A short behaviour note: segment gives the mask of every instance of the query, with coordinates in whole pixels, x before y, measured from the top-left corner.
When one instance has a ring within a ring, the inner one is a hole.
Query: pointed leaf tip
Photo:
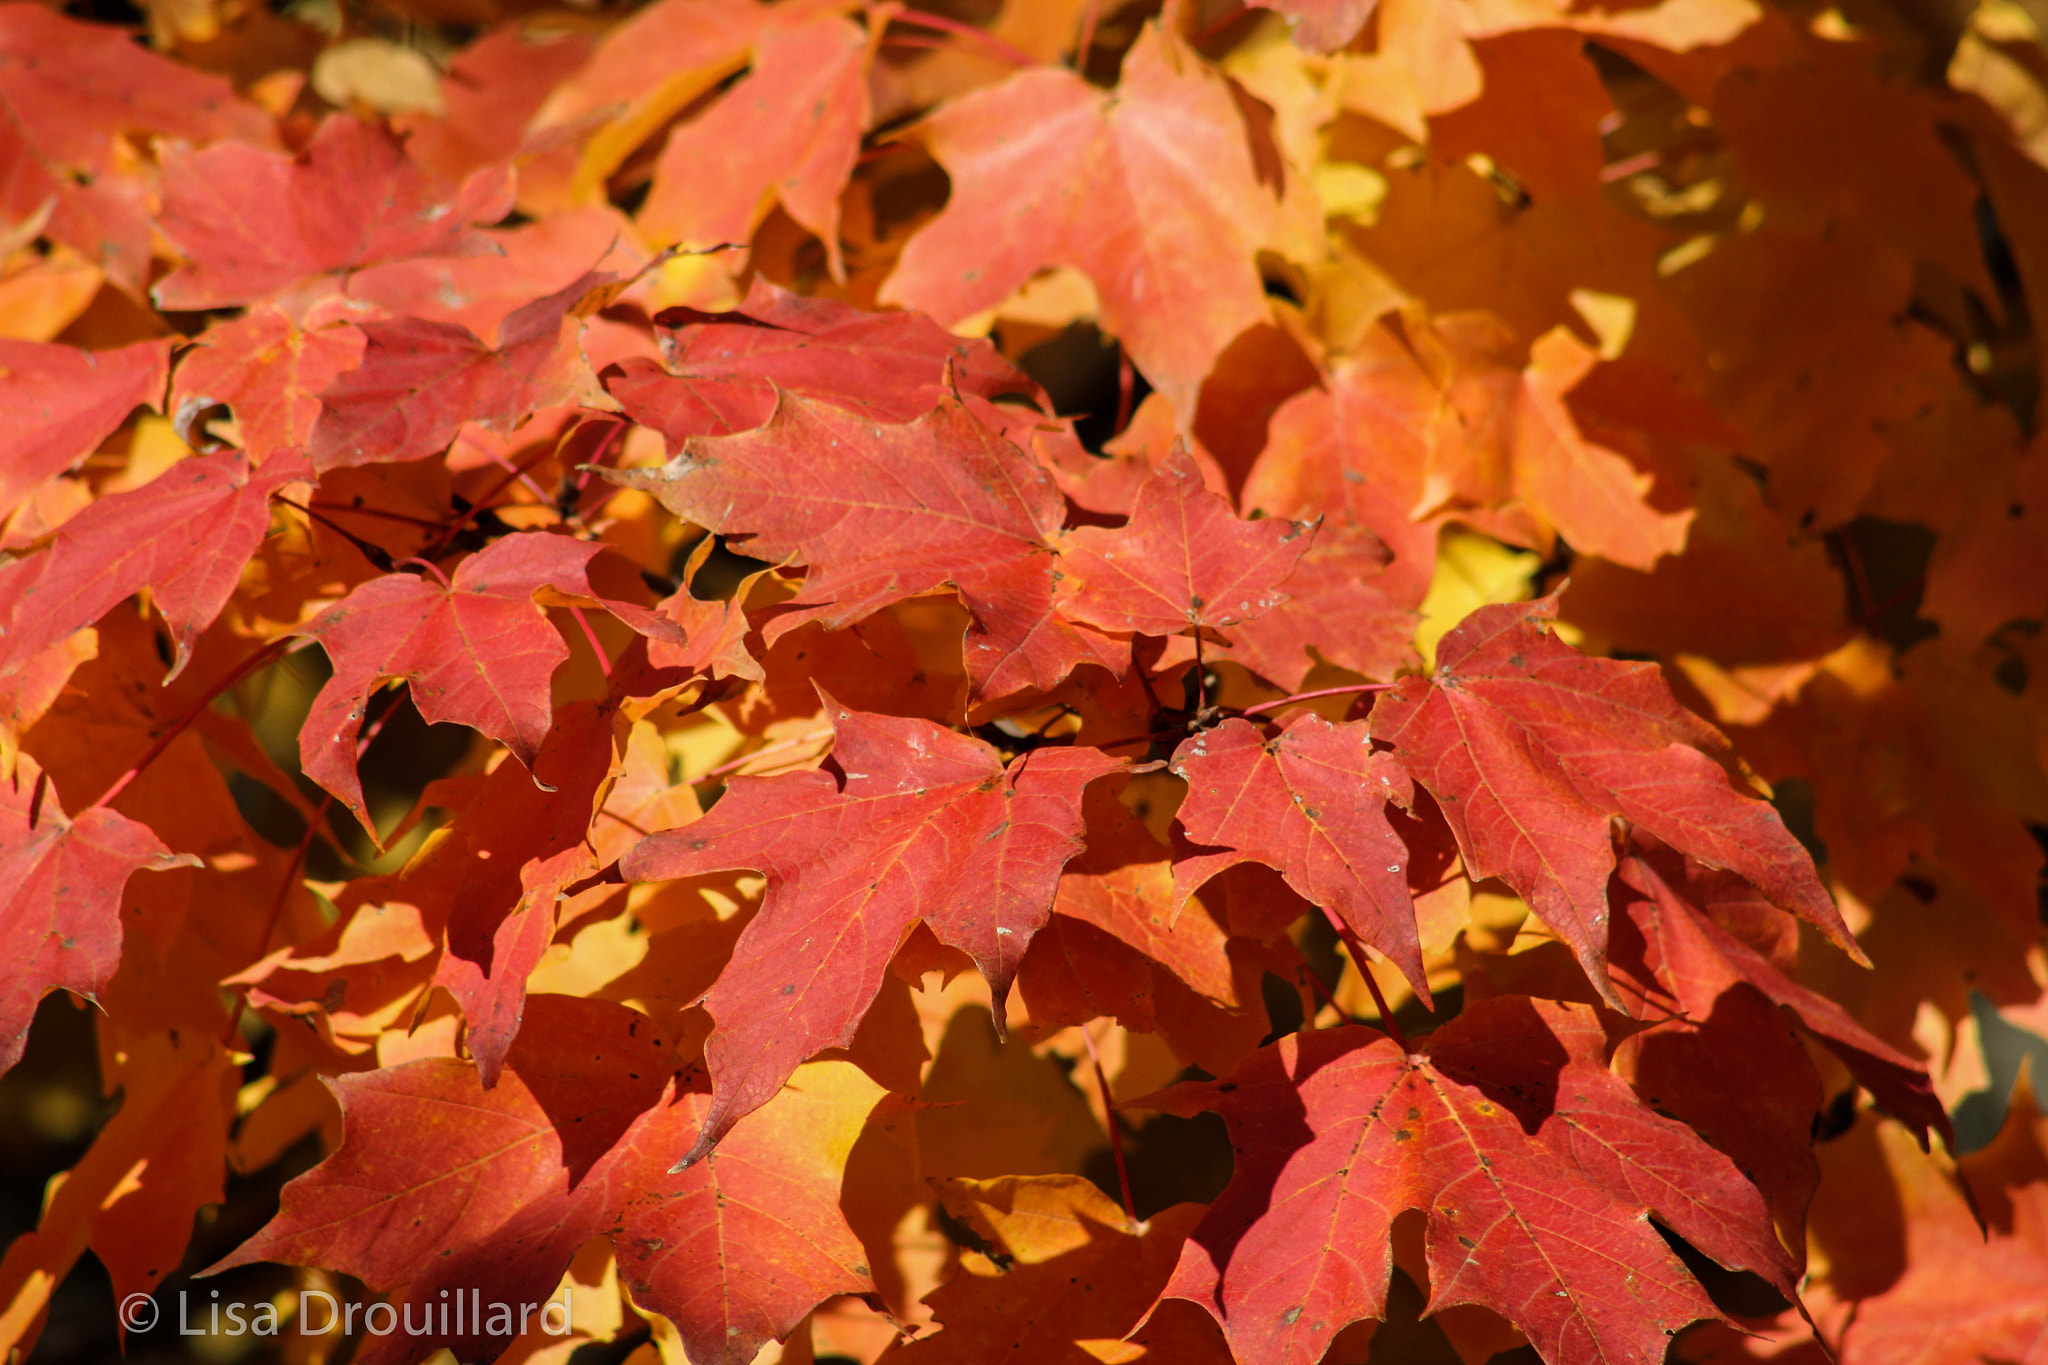
[[[1368,723],[1373,737],[1393,744],[1395,757],[1438,799],[1474,879],[1499,875],[1568,944],[1610,1006],[1629,1014],[1609,977],[1606,960],[1610,913],[1606,885],[1617,864],[1611,824],[1619,817],[1707,864],[1745,877],[1773,903],[1813,923],[1853,956],[1861,955],[1806,853],[1768,803],[1735,787],[1721,763],[1729,744],[1716,729],[1680,705],[1656,665],[1583,656],[1544,627],[1557,612],[1557,593],[1539,600],[1480,607],[1443,638],[1436,675],[1407,678],[1376,701]]]
[[[902,934],[922,919],[943,943],[969,953],[1000,1003],[1034,936],[1049,921],[1061,871],[1082,847],[1082,796],[1088,784],[1124,766],[1093,747],[1036,749],[1006,767],[991,745],[926,720],[861,713],[823,695],[843,782],[820,769],[737,781],[704,819],[641,841],[621,866],[635,880],[668,880],[714,871],[751,869],[768,878],[762,909],[742,930],[729,965],[704,998],[715,1025],[705,1048],[719,1115],[736,1120],[772,1099],[798,1064],[828,1048],[847,1046],[876,996]]]

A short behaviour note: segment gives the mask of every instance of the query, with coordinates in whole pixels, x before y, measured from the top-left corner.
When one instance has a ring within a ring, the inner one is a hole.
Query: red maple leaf
[[[74,819],[67,818],[41,769],[26,755],[18,755],[12,777],[0,782],[0,923],[0,954],[10,967],[0,995],[0,1073],[12,1067],[21,1056],[38,1002],[51,989],[68,989],[93,1000],[104,989],[120,960],[122,944],[121,894],[134,871],[201,865],[192,855],[173,855],[147,826],[103,806],[92,806]]]
[[[1554,595],[1535,602],[1482,606],[1442,639],[1434,676],[1407,678],[1376,701],[1369,724],[1440,803],[1473,878],[1500,876],[1572,948],[1605,1000],[1625,1009],[1606,971],[1609,906],[1606,887],[1616,860],[1611,824],[1625,819],[1707,864],[1740,873],[1774,903],[1814,923],[1859,961],[1866,961],[1815,873],[1811,859],[1764,800],[1737,791],[1715,758],[1729,752],[1719,732],[1678,704],[1655,666],[1581,656],[1542,628],[1557,613]]]
[[[413,935],[365,956],[334,958],[332,951],[279,960],[253,977],[272,998],[328,1010],[326,991],[356,989],[334,969],[394,954],[419,965],[424,984],[445,989],[463,1011],[465,1046],[484,1089],[493,1088],[525,1020],[528,979],[557,927],[555,892],[579,878],[591,851],[584,845],[590,819],[614,773],[613,729],[618,701],[573,701],[561,707],[529,770],[509,762],[478,778],[438,836],[400,873],[354,881],[340,896],[338,930],[375,936],[391,902],[420,907]],[[613,669],[614,689],[646,687],[649,677],[630,649]]]
[[[1120,528],[1082,527],[1068,532],[1060,543],[1060,609],[1067,617],[1106,630],[1170,636],[1192,627],[1225,626],[1261,615],[1283,600],[1280,590],[1312,543],[1313,525],[1273,517],[1254,521],[1237,518],[1226,500],[1206,488],[1191,455],[1178,450],[1139,488],[1130,521]]]
[[[0,1264],[0,1356],[29,1361],[90,1249],[124,1298],[174,1274],[208,1203],[231,1225],[310,1150],[326,1154],[231,1265],[276,1255],[372,1311],[361,1365],[629,1354],[728,1365],[829,1358],[1267,1365],[1405,1357],[1419,1329],[1475,1363],[1524,1346],[1552,1364],[2048,1361],[2048,1128],[2018,1092],[2002,1136],[1953,1160],[1931,1138],[1986,1139],[2015,1028],[2044,1032],[2038,906],[2048,587],[2036,554],[2048,463],[2030,400],[2048,312],[2048,211],[2014,23],[1972,22],[1947,80],[1973,109],[1953,150],[1954,100],[1886,79],[1926,56],[1910,24],[1836,35],[1741,4],[1116,3],[579,0],[573,31],[529,5],[430,5],[422,44],[374,25],[319,32],[255,4],[151,0],[97,25],[67,0],[0,0],[0,963],[0,1060],[97,1052],[114,1112],[50,1188]],[[1442,1012],[1428,1033],[1347,1021],[1391,961]],[[1746,1280],[1796,1303],[1760,1338],[1685,1327]],[[1197,1071],[1155,1102],[1234,1138],[1230,1170],[1191,1126],[1129,1124],[1130,1096]],[[1864,977],[1814,941],[1848,922],[1884,969]],[[536,1306],[573,1293],[569,1340],[533,1334]],[[324,689],[281,658],[317,641],[335,666]],[[333,807],[385,824],[373,863]]]
[[[113,279],[138,292],[149,276],[151,220],[149,180],[122,155],[123,134],[154,134],[199,144],[225,137],[255,147],[275,146],[274,124],[261,108],[237,97],[229,80],[179,64],[145,48],[120,29],[75,20],[36,4],[10,4],[0,10],[0,102],[8,111],[0,123],[0,164],[9,168],[0,185],[0,220],[23,225],[46,213],[48,234],[101,264]]]
[[[436,967],[434,983],[446,988],[463,1010],[466,1045],[476,1065],[479,1082],[486,1090],[497,1084],[507,1055],[523,1025],[528,1002],[527,981],[552,940],[556,927],[557,900],[565,887],[597,871],[590,849],[579,844],[551,856],[530,858],[519,870],[522,892],[517,904],[505,911],[489,902],[473,902],[474,913],[449,918],[447,948]]]
[[[511,161],[528,140],[529,126],[550,95],[589,61],[595,41],[592,35],[561,30],[542,32],[515,25],[484,32],[443,66],[440,110],[418,109],[393,117],[392,124],[407,136],[406,151],[417,164],[450,180],[458,180],[477,170]]]
[[[1066,69],[1036,67],[943,106],[916,129],[952,180],[945,211],[908,242],[881,300],[923,309],[949,324],[999,304],[1043,265],[1069,265],[1090,277],[1100,297],[1102,321],[1186,421],[1196,412],[1196,393],[1222,350],[1241,332],[1271,316],[1252,257],[1276,232],[1275,193],[1258,179],[1245,121],[1228,85],[1150,23],[1123,60],[1122,79],[1113,95]]]
[[[1325,537],[1343,530],[1373,534],[1386,546],[1391,557],[1380,584],[1395,607],[1412,609],[1421,603],[1434,575],[1440,518],[1416,521],[1410,516],[1423,494],[1423,476],[1431,454],[1439,395],[1413,353],[1384,326],[1374,326],[1362,336],[1352,354],[1334,362],[1323,387],[1312,388],[1288,400],[1273,415],[1268,442],[1247,477],[1241,496],[1244,509],[1288,516],[1322,515]]]
[[[66,346],[0,339],[0,516],[9,515],[40,484],[93,453],[137,406],[161,407],[172,342],[168,340],[146,341],[107,351],[88,351]]]
[[[148,586],[152,602],[170,628],[174,653],[170,678],[182,671],[200,632],[213,621],[238,585],[242,570],[270,528],[269,496],[304,471],[281,459],[253,473],[239,450],[182,460],[143,487],[101,498],[63,525],[47,551],[0,566],[0,671],[17,668],[36,652],[92,623],[128,596]]]
[[[706,817],[678,830],[652,835],[621,859],[620,869],[631,881],[667,880],[714,870],[755,869],[769,879],[762,910],[743,930],[730,964],[704,1001],[716,1024],[705,1049],[715,1095],[704,1129],[682,1163],[700,1159],[738,1119],[772,1097],[797,1064],[825,1049],[848,1045],[904,935],[921,920],[945,943],[966,950],[991,985],[999,1029],[1005,997],[1032,937],[1048,921],[1062,866],[1081,849],[1082,793],[1087,784],[1124,764],[1088,747],[1031,750],[1006,768],[990,745],[925,721],[855,713],[827,699],[840,778],[822,770],[737,780]]]
[[[816,233],[824,243],[832,277],[845,278],[839,243],[840,197],[859,156],[861,136],[871,115],[867,73],[873,46],[871,36],[843,16],[828,14],[803,22],[768,25],[758,40],[752,69],[709,110],[671,133],[655,168],[652,188],[637,217],[642,232],[652,244],[703,249],[746,242],[776,199],[796,222]],[[763,119],[768,109],[790,112],[790,117]]]
[[[610,275],[587,274],[568,287],[518,308],[501,321],[495,345],[488,345],[460,324],[404,318],[360,324],[367,341],[361,364],[343,374],[321,394],[322,408],[308,445],[315,466],[321,472],[340,467],[420,458],[446,448],[466,421],[497,430],[512,429],[535,409],[597,396],[596,380],[576,343],[582,320],[574,313],[613,282]]]
[[[288,452],[304,452],[321,410],[319,395],[363,358],[365,339],[360,330],[346,321],[306,327],[279,308],[265,304],[206,330],[181,357],[172,382],[171,407],[183,430],[207,408],[226,404],[233,413],[239,442],[256,464]]]
[[[1714,1259],[1789,1284],[1790,1270],[1756,1188],[1685,1126],[1651,1112],[1605,1065],[1605,1036],[1590,1008],[1505,997],[1474,1004],[1414,1052],[1361,1025],[1294,1034],[1265,1048],[1225,1080],[1178,1086],[1145,1102],[1175,1112],[1217,1110],[1230,1128],[1238,1163],[1231,1182],[1189,1239],[1166,1293],[1209,1308],[1243,1365],[1314,1365],[1345,1325],[1385,1314],[1392,1224],[1407,1209],[1423,1211],[1430,1296],[1427,1312],[1472,1303],[1498,1312],[1525,1333],[1545,1360],[1663,1361],[1672,1334],[1692,1321],[1718,1317],[1710,1300],[1649,1223],[1650,1214]]]
[[[809,565],[803,589],[763,631],[769,642],[811,620],[837,630],[898,601],[950,585],[957,589],[972,618],[966,657],[970,677],[983,697],[1055,685],[1082,662],[1123,670],[1129,651],[1119,642],[1076,627],[1054,611],[1055,557],[1051,546],[1065,515],[1064,502],[1046,470],[950,396],[909,424],[887,425],[823,402],[785,393],[767,425],[734,436],[692,438],[663,470],[619,472],[614,481],[647,490],[678,515],[721,533],[745,537],[736,544],[754,556]]]
[[[429,254],[459,254],[471,225],[498,220],[511,208],[509,168],[495,165],[459,185],[441,180],[409,161],[400,140],[388,130],[338,113],[326,119],[302,155],[295,158],[228,141],[197,151],[172,151],[165,159],[164,206],[158,223],[187,261],[156,284],[152,293],[160,308],[205,309],[253,302],[315,275],[397,258]]]
[[[1178,978],[1188,988],[1225,1004],[1237,1004],[1225,929],[1202,910],[1190,906],[1175,913],[1181,899],[1174,896],[1172,850],[1152,835],[1118,798],[1115,782],[1092,785],[1083,801],[1088,822],[1086,849],[1062,872],[1056,904],[1057,913],[1112,936]]]
[[[661,431],[673,453],[691,436],[731,434],[763,426],[776,411],[778,391],[801,395],[892,424],[913,421],[940,403],[946,387],[992,400],[1012,393],[1043,400],[1035,385],[1000,356],[988,341],[954,338],[921,313],[872,313],[835,300],[795,296],[758,275],[743,305],[734,312],[713,314],[682,308],[666,310],[655,318],[666,364],[631,357],[607,368],[601,377],[608,391],[635,422]]]
[[[466,254],[418,256],[376,263],[351,272],[335,298],[321,303],[357,321],[370,316],[461,325],[486,344],[497,345],[504,322],[529,303],[556,295],[592,275],[615,268],[626,274],[648,263],[651,255],[621,235],[626,227],[621,215],[607,208],[591,206],[515,226],[478,229],[465,240]]]
[[[580,1246],[608,1233],[638,1299],[677,1324],[693,1360],[742,1365],[832,1293],[872,1291],[863,1251],[838,1210],[841,1171],[831,1156],[834,1142],[849,1142],[882,1092],[870,1082],[826,1076],[793,1087],[774,1112],[737,1128],[715,1157],[678,1174],[664,1170],[674,1150],[688,1142],[705,1115],[706,1096],[673,1088],[675,1062],[644,1017],[616,1003],[545,995],[531,1002],[534,1025],[514,1047],[502,1084],[485,1092],[469,1064],[434,1057],[335,1081],[344,1116],[343,1144],[323,1164],[286,1186],[278,1218],[213,1270],[267,1260],[341,1268],[380,1292],[406,1286],[405,1309],[434,1315],[429,1332],[380,1337],[365,1362],[409,1365],[445,1342],[472,1360],[493,1360],[526,1324],[470,1307],[545,1302]],[[459,1293],[470,1311],[443,1327],[439,1316]]]
[[[1319,659],[1383,680],[1417,663],[1413,644],[1417,616],[1395,598],[1400,582],[1388,574],[1389,552],[1376,535],[1358,526],[1325,524],[1284,583],[1285,599],[1261,615],[1234,624],[1228,631],[1231,644],[1218,655],[1235,661],[1291,691],[1300,687]]]
[[[655,611],[677,624],[686,634],[682,645],[650,640],[648,660],[653,667],[705,671],[718,678],[737,677],[759,682],[766,674],[745,643],[753,628],[743,605],[749,588],[766,570],[750,575],[731,599],[697,597],[692,589],[717,542],[707,535],[692,552],[680,576],[684,585],[656,605]]]
[[[2015,1090],[2001,1130],[1988,1146],[1963,1156],[1954,1167],[1916,1152],[1892,1132],[1858,1134],[1881,1154],[1880,1183],[1865,1186],[1892,1220],[1887,1231],[1905,1243],[1876,1252],[1898,1257],[1880,1278],[1846,1255],[1831,1287],[1854,1303],[1839,1342],[1843,1358],[1877,1365],[1970,1365],[1984,1361],[2038,1362],[2048,1338],[2048,1129],[2030,1085],[2023,1081]]]
[[[552,720],[549,679],[570,653],[534,598],[543,588],[602,605],[640,632],[681,644],[681,632],[669,621],[644,608],[601,598],[587,578],[590,562],[606,548],[600,543],[541,533],[506,536],[460,564],[451,581],[410,573],[390,573],[362,585],[300,629],[326,647],[335,671],[314,702],[300,737],[303,770],[371,827],[356,770],[356,745],[368,696],[381,679],[404,678],[420,713],[426,720],[464,723],[505,744],[529,769]]]
[[[1950,1120],[1924,1066],[1862,1027],[1840,1004],[1794,981],[1747,937],[1730,926],[1769,917],[1791,924],[1736,875],[1711,870],[1637,837],[1652,848],[1622,858],[1618,871],[1625,917],[1615,924],[1616,966],[1631,978],[1623,983],[1661,1010],[1679,1010],[1699,1020],[1710,1019],[1723,996],[1743,986],[1791,1014],[1825,1047],[1832,1051],[1884,1109],[1926,1141],[1931,1132],[1952,1143]]]
[[[1122,802],[1130,789],[1113,779],[1091,784],[1084,797],[1086,847],[1061,873],[1053,917],[1036,936],[1016,980],[1035,1029],[1080,1024],[1111,1016],[1132,1032],[1156,1033],[1181,1055],[1213,1072],[1228,1071],[1257,1047],[1270,1028],[1256,985],[1266,968],[1285,976],[1292,970],[1249,926],[1226,922],[1223,895],[1175,909],[1171,852]],[[1300,917],[1297,903],[1287,919]]]
[[[1425,1002],[1430,1000],[1409,885],[1409,851],[1388,820],[1388,802],[1412,803],[1408,776],[1391,756],[1374,750],[1370,733],[1363,721],[1334,726],[1312,714],[1302,714],[1270,741],[1251,721],[1236,718],[1181,742],[1171,768],[1189,784],[1178,818],[1192,841],[1229,850],[1183,857],[1175,865],[1175,896],[1182,901],[1211,877],[1242,861],[1255,861],[1277,869],[1300,896],[1324,909],[1341,932],[1379,950],[1400,970]]]

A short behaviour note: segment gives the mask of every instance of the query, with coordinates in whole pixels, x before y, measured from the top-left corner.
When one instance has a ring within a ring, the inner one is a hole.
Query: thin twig
[[[356,515],[398,522],[437,531],[444,525],[444,519],[424,518],[377,508],[353,506],[342,504],[314,502],[298,509],[309,513],[316,510]],[[278,498],[297,508],[288,499]]]
[[[323,793],[323,799],[308,821],[307,828],[290,859],[267,916],[264,930],[251,960],[259,963],[269,950],[269,946],[276,933],[291,886],[301,881],[300,874],[311,846],[334,802],[332,793]],[[387,721],[396,711],[396,704],[387,706],[361,733],[356,746],[355,756],[358,764]],[[227,1028],[228,1040],[232,1040],[247,1006],[247,991],[237,997]]]
[[[96,807],[106,806],[120,795],[123,790],[197,720],[216,698],[260,668],[300,637],[287,635],[271,641],[252,653],[214,685],[144,752],[142,757],[116,780],[91,806]]]
[[[1034,730],[1027,732],[1029,737],[1043,738],[1050,729],[1064,719],[1077,714],[1071,707],[1064,703],[1057,703],[1054,714],[1046,721]]]
[[[537,463],[524,466],[515,466],[500,453],[480,445],[479,449],[494,463],[511,472],[511,477],[525,486],[540,506],[549,506],[553,503],[545,491],[531,476],[530,471]]]
[[[1336,1011],[1340,1022],[1356,1022],[1335,998],[1329,988],[1324,985],[1314,971],[1304,966],[1302,970],[1313,992],[1321,1002]]]
[[[691,780],[691,786],[730,774],[756,759],[803,745],[829,736],[834,732],[828,729],[814,732],[788,740],[780,741],[744,755],[712,769]]]
[[[1126,349],[1119,345],[1118,384],[1118,405],[1114,433],[1120,435],[1126,430],[1132,417],[1135,382],[1135,372]]]
[[[588,461],[582,462],[579,466],[581,477],[575,487],[576,496],[574,506],[580,509],[581,498],[600,468],[630,425],[622,420],[614,423],[597,450]]]
[[[596,656],[603,675],[609,680],[611,674],[611,667],[608,656],[583,612],[582,608],[572,604],[569,608]]]
[[[886,47],[911,49],[927,51],[961,51],[961,44],[953,39],[926,34],[888,34],[881,39],[881,44]]]
[[[1129,1228],[1135,1234],[1140,1223],[1135,1214],[1135,1204],[1124,1149],[1121,1125],[1108,1080],[1092,1035],[1084,1023],[1081,1031],[1101,1097],[1115,1166],[1118,1177],[1122,1204]]]
[[[272,497],[277,501],[304,513],[313,521],[325,527],[351,544],[368,561],[381,572],[390,572],[393,562],[389,553],[379,546],[358,537],[312,507],[294,502],[281,494],[273,493]]]
[[[1226,10],[1194,36],[1190,42],[1191,46],[1200,47],[1205,45],[1243,17],[1249,12],[1250,6],[1240,3]]]
[[[1244,709],[1240,714],[1245,717],[1257,715],[1284,706],[1304,701],[1328,696],[1374,692],[1391,689],[1397,683],[1377,683],[1343,686],[1298,693]]]
[[[1652,150],[1611,162],[1603,166],[1599,178],[1601,184],[1611,184],[1642,172],[1656,169],[1662,162],[1664,155],[1663,150]]]
[[[980,44],[991,57],[1023,69],[1040,64],[1031,54],[989,31],[950,17],[925,11],[902,10],[890,15],[889,23],[906,24],[956,35]]]
[[[1142,743],[1151,743],[1157,741],[1186,739],[1188,731],[1182,730],[1164,730],[1145,734],[1097,742],[1094,747],[1106,751],[1113,748]]]
[[[435,578],[444,588],[452,590],[452,584],[440,568],[429,561],[416,557],[409,557],[405,559],[394,561],[394,567],[401,567],[407,565],[416,565],[425,570]]]
[[[1874,595],[1860,550],[1849,535],[1838,531],[1830,534],[1850,580],[1857,607],[1867,615],[1874,600]]]
[[[624,826],[629,830],[643,837],[651,837],[652,832],[645,829],[634,821],[607,809],[600,809],[597,813],[598,817],[611,819]]]
[[[1088,0],[1072,60],[1072,66],[1075,71],[1084,75],[1089,55],[1094,46],[1096,31],[1100,13],[1100,0]]]
[[[554,455],[554,449],[543,449],[527,463],[514,469],[472,503],[470,507],[444,526],[440,534],[422,550],[422,554],[436,553],[451,540],[473,518],[482,512],[499,510],[493,502],[515,480]],[[544,495],[541,502],[547,503]]]
[[[1924,590],[1926,577],[1924,573],[1913,578],[1862,613],[1854,623],[1860,628],[1867,629],[1877,621],[1905,602],[1915,593]]]
[[[1363,945],[1350,930],[1340,928],[1340,934],[1359,973],[1363,979],[1379,1012],[1383,1029],[1404,1052],[1412,1051],[1404,1032],[1396,1019],[1378,985]]]

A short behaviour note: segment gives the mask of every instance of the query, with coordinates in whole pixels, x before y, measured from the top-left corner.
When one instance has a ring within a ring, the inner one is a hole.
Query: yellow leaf
[[[1528,599],[1532,595],[1534,575],[1541,561],[1533,552],[1512,549],[1489,538],[1452,527],[1441,537],[1435,573],[1422,606],[1414,640],[1428,667],[1434,668],[1437,641],[1468,614],[1481,605]]]

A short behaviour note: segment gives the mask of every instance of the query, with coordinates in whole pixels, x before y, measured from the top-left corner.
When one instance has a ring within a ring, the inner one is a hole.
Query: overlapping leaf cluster
[[[1551,1365],[1831,1350],[1845,1362],[2035,1359],[2048,1328],[2048,1129],[1980,1065],[1979,1035],[2028,1028],[2048,985],[2038,906],[2043,736],[2039,317],[2048,312],[2048,84],[2035,18],[1995,0],[1967,15],[1686,0],[1608,9],[1517,0],[932,6],[660,0],[638,7],[290,7],[166,0],[142,37],[26,2],[0,6],[0,516],[0,1070],[34,1050],[66,993],[90,1000],[111,1115],[0,1262],[0,1342],[26,1352],[88,1249],[122,1297],[255,1266],[413,1311],[571,1296],[570,1336],[472,1317],[354,1342],[362,1361],[563,1359],[593,1341],[648,1365],[788,1359],[1334,1362],[1532,1349]],[[236,1246],[193,1235],[237,1174],[292,1172],[272,1217]]]

